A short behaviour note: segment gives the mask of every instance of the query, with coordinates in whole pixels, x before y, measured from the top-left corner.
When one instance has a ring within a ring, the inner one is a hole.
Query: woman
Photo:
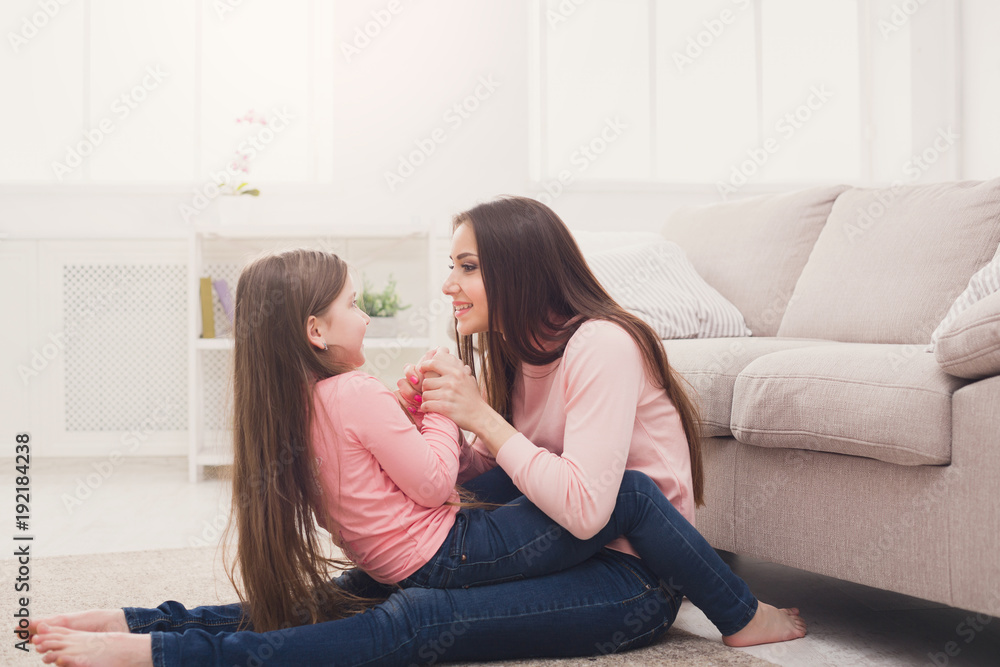
[[[577,538],[594,534],[607,522],[625,468],[645,471],[688,520],[702,493],[696,417],[650,328],[616,306],[594,279],[565,227],[549,209],[531,200],[511,198],[485,204],[457,217],[452,256],[457,266],[443,289],[454,298],[462,358],[472,363],[471,334],[479,334],[485,401],[465,365],[442,353],[424,361],[420,369],[442,374],[440,378],[414,378],[422,396],[403,383],[401,397],[421,406],[419,412],[439,411],[478,435],[475,449],[466,449],[465,476],[500,464],[525,495]],[[582,655],[622,650],[652,642],[672,624],[683,591],[657,579],[621,540],[583,564],[556,575],[465,590],[409,590],[393,593],[384,604],[346,619],[258,633],[238,630],[244,619],[240,604],[187,610],[171,601],[154,610],[130,608],[48,619],[33,625],[42,633],[35,641],[69,664],[98,650],[124,664],[230,664],[238,662],[277,664],[387,664],[551,655]],[[757,601],[692,528],[682,536],[692,551],[687,565],[728,584],[714,587],[720,598],[701,601],[729,613],[727,644],[742,645],[789,639],[805,634],[796,610],[778,610]],[[499,469],[471,481],[468,486],[489,501],[506,502],[519,493]],[[337,583],[360,596],[385,597],[390,591],[352,570]],[[96,634],[72,630],[129,630],[133,633]],[[323,600],[303,600],[309,609],[321,609]]]

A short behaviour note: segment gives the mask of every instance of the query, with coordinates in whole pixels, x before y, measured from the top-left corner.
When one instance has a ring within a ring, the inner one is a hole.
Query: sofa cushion
[[[847,186],[814,188],[776,195],[764,195],[725,203],[677,209],[669,218],[663,230],[663,235],[681,246],[700,275],[740,310],[754,336],[774,336],[803,267],[837,197]]]
[[[663,344],[670,366],[676,370],[691,384],[702,421],[702,434],[707,437],[731,435],[731,417],[733,401],[733,389],[738,375],[748,364],[759,357],[778,351],[812,345],[828,345],[829,341],[809,339],[789,339],[769,337],[747,337],[749,338],[664,340]]]
[[[738,309],[701,278],[677,244],[661,238],[658,242],[627,246],[590,254],[585,259],[598,280],[619,305],[641,318],[650,325],[661,339],[733,337],[751,335]]]
[[[972,379],[979,379],[1000,374],[1000,292],[994,292],[963,311],[941,332],[935,352],[935,358],[944,371],[955,376]]]
[[[764,355],[749,364],[737,377],[734,388],[731,430],[738,441],[756,446],[803,449],[866,457],[903,465],[932,465],[949,463],[951,450],[951,394],[967,382],[944,373],[932,356],[913,346],[839,343],[791,349]]]
[[[899,343],[925,343],[972,275],[989,261],[1000,242],[1000,178],[985,182],[973,181],[890,187],[883,189],[850,189],[839,196],[797,283],[778,330],[780,337],[821,337],[848,342]]]

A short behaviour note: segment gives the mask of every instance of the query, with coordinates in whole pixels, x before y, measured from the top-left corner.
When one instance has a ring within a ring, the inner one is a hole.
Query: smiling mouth
[[[456,306],[454,309],[455,316],[457,317],[463,314],[467,311],[472,308],[472,304],[466,304],[468,305]]]

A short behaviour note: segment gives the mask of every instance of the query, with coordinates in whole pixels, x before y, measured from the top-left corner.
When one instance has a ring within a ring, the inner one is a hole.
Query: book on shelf
[[[212,284],[211,279],[207,277],[200,278],[200,297],[202,320],[202,338],[215,338],[215,328],[212,295]]]
[[[218,280],[214,280],[213,284],[223,310],[231,327],[233,323],[234,307],[230,291],[227,282],[223,279]]]

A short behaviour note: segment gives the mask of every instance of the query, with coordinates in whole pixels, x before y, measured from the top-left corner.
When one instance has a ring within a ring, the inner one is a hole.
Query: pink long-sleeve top
[[[424,414],[419,431],[402,412],[394,395],[376,379],[361,372],[350,372],[322,380],[315,385],[313,403],[315,409],[311,432],[312,453],[317,459],[327,516],[318,517],[318,523],[331,534],[347,556],[376,580],[385,583],[395,583],[416,571],[435,554],[453,527],[458,506],[442,503],[459,500],[455,488],[460,452],[460,431],[453,421],[439,414]]]
[[[638,470],[648,475],[683,516],[694,524],[693,487],[688,444],[679,413],[663,389],[656,388],[647,376],[639,347],[623,327],[608,321],[590,320],[581,325],[569,341],[561,359],[544,366],[523,365],[512,392],[513,424],[519,431],[502,445],[494,463],[480,442],[463,452],[461,479],[467,479],[498,463],[527,498],[576,537],[589,539],[607,523],[614,508],[624,469]],[[607,546],[636,556],[635,551],[623,537]]]

